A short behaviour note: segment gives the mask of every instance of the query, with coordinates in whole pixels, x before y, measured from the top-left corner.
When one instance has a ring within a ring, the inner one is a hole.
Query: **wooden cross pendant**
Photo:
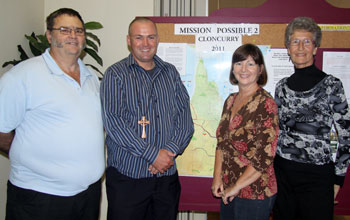
[[[146,134],[145,127],[147,124],[150,124],[150,121],[146,120],[145,116],[142,116],[142,119],[138,121],[138,124],[142,125],[143,129],[142,132],[142,136],[140,137],[144,139],[146,138]]]

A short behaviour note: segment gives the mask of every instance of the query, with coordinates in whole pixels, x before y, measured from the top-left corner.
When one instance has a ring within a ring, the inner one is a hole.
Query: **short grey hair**
[[[309,17],[296,17],[288,24],[285,33],[285,44],[286,48],[289,48],[290,39],[294,32],[299,30],[304,31],[306,31],[312,33],[315,46],[316,47],[320,47],[321,43],[322,35],[321,29],[313,19]]]

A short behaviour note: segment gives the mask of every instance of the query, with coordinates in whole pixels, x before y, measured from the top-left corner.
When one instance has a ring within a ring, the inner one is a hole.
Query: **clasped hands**
[[[211,190],[212,190],[212,194],[216,197],[221,198],[224,204],[227,205],[229,200],[231,202],[232,202],[234,198],[234,197],[238,195],[240,190],[238,188],[236,185],[234,185],[224,190],[223,184],[221,180],[217,181],[214,179]]]
[[[173,160],[176,155],[176,154],[170,151],[165,149],[161,149],[159,152],[157,157],[153,164],[149,166],[148,170],[153,174],[157,174],[158,172],[163,173],[169,169],[170,167],[174,165],[174,161]]]

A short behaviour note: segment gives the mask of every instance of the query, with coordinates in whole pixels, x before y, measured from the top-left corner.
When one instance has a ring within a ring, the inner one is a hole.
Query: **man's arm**
[[[153,164],[149,166],[149,171],[154,174],[158,172],[162,173],[169,169],[174,163],[174,159],[177,155],[182,153],[189,143],[191,139],[194,132],[193,122],[192,120],[190,108],[190,99],[187,91],[181,80],[180,76],[174,66],[170,66],[174,69],[170,69],[170,71],[174,71],[177,76],[175,81],[176,87],[176,97],[174,101],[176,104],[176,108],[177,110],[176,115],[174,118],[173,136],[172,137],[159,152],[156,159]]]
[[[5,153],[8,154],[14,137],[15,133],[16,132],[12,131],[8,133],[4,133],[0,132],[0,150]]]
[[[187,91],[185,87],[182,82],[179,74],[177,74],[177,79],[175,83],[176,85],[176,100],[174,100],[176,103],[176,107],[177,111],[174,120],[174,130],[172,138],[166,144],[164,148],[172,152],[176,153],[176,155],[181,154],[185,149],[189,143],[191,139],[194,132],[193,119],[192,121],[190,106],[190,99]],[[172,71],[178,71],[173,66],[174,70]]]
[[[189,96],[186,89],[182,83],[180,76],[178,74],[176,84],[176,97],[177,113],[174,119],[174,134],[172,138],[168,142],[163,149],[160,150],[153,164],[149,166],[149,170],[152,174],[156,174],[158,172],[163,173],[171,167],[174,163],[174,159],[177,155],[182,153],[189,143],[191,139],[194,132],[193,122],[191,116]],[[175,66],[173,71],[176,71]]]

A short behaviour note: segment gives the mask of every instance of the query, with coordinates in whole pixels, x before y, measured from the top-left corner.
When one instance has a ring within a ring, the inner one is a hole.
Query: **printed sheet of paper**
[[[341,80],[344,88],[348,103],[350,103],[350,52],[323,52],[323,64],[322,69],[325,73],[333,75]]]
[[[268,73],[268,81],[265,87],[264,87],[270,94],[274,96],[275,88],[277,82],[283,78],[288,77],[292,74],[294,73],[294,66],[292,62],[290,61],[289,56],[287,52],[287,49],[268,49],[268,50],[264,55],[267,73]]]
[[[186,53],[187,55],[186,48],[187,44],[185,43],[159,43],[157,54],[160,58],[166,62],[170,63],[174,65],[178,71],[180,75],[185,75],[186,73]]]

